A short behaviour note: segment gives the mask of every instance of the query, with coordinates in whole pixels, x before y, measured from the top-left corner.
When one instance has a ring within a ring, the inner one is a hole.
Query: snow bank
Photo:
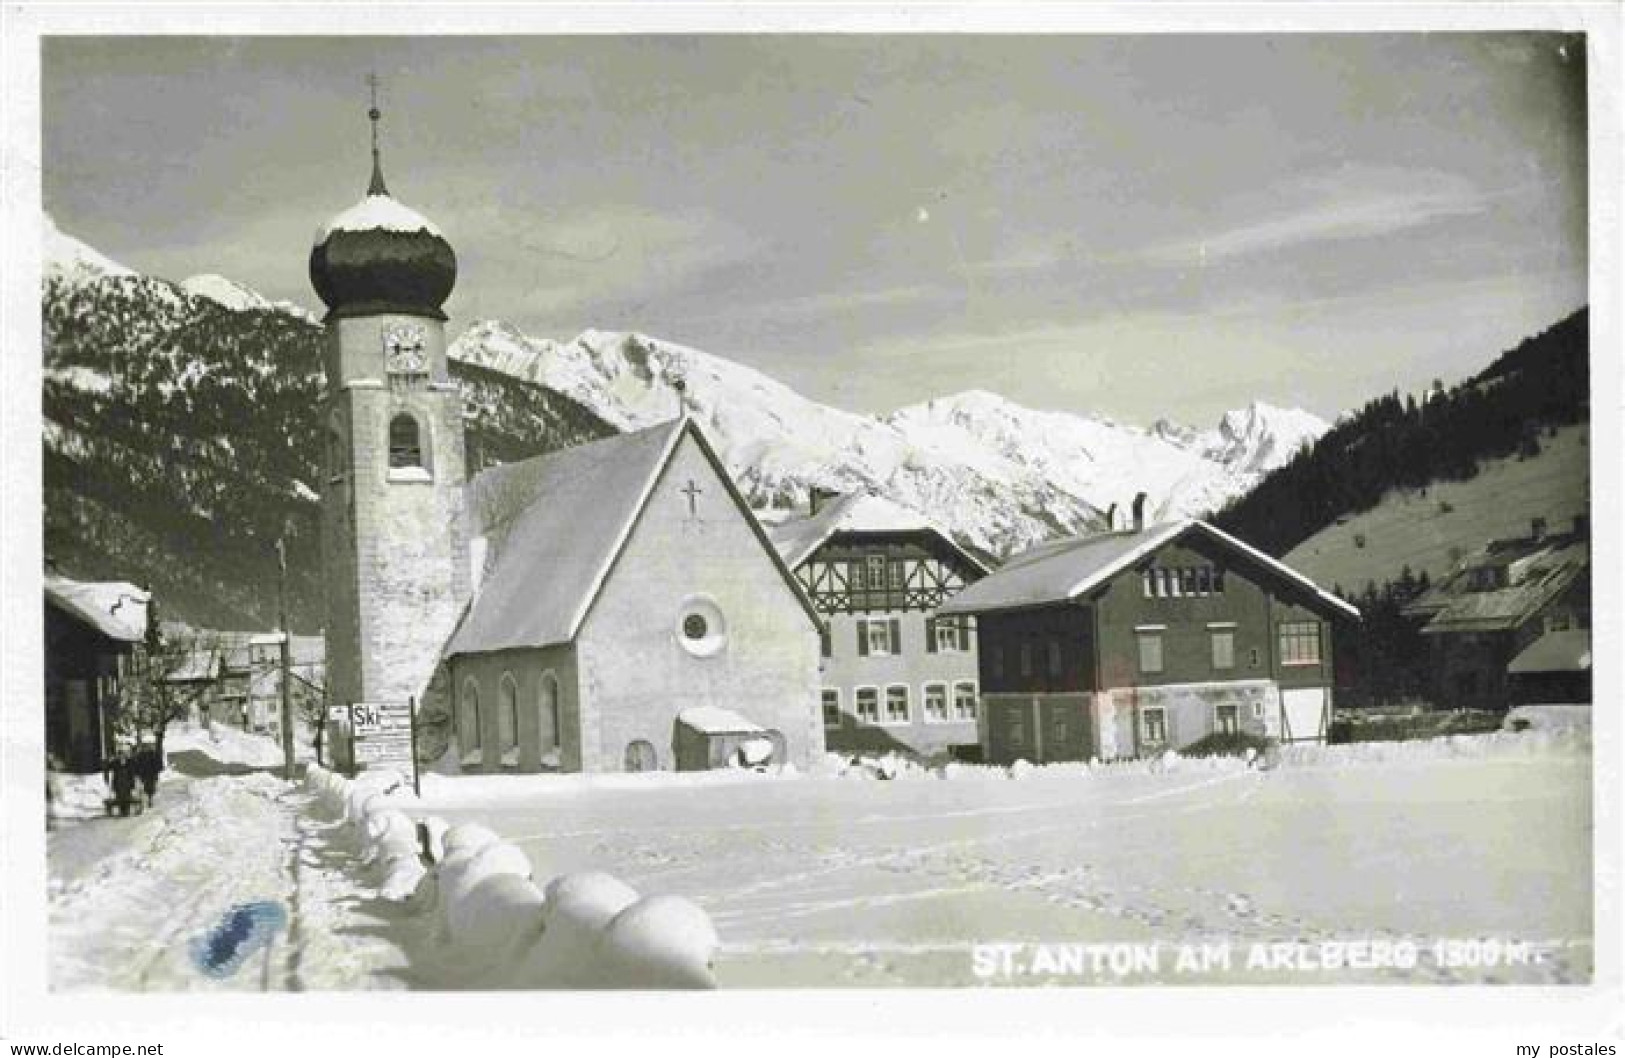
[[[1589,734],[1592,724],[1592,705],[1555,705],[1529,705],[1516,707],[1510,710],[1505,720],[1504,729],[1509,732],[1536,731],[1563,732],[1577,734]]]
[[[569,873],[538,888],[532,858],[485,826],[471,822],[449,827],[442,819],[423,815],[423,806],[396,777],[371,773],[353,781],[312,765],[304,785],[322,811],[341,817],[357,836],[362,864],[372,866],[380,879],[379,896],[415,914],[433,916],[435,940],[456,952],[471,987],[715,988],[712,964],[719,941],[709,916],[694,903],[674,895],[641,896],[622,881],[601,872]]]

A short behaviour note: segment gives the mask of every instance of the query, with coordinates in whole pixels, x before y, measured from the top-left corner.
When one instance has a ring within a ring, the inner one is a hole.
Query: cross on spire
[[[372,173],[367,195],[388,195],[381,168],[379,137],[379,124],[381,112],[378,106],[378,97],[379,79],[375,72],[369,72],[365,79],[370,91],[370,104],[368,115],[371,126]]]

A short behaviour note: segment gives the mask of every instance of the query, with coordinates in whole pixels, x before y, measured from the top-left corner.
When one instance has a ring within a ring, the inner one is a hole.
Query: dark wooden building
[[[1528,666],[1546,664],[1560,655],[1580,656],[1572,647],[1582,639],[1589,659],[1590,593],[1589,531],[1585,519],[1579,517],[1564,533],[1549,533],[1544,520],[1534,519],[1529,536],[1493,540],[1466,558],[1447,576],[1409,606],[1406,611],[1427,621],[1422,630],[1429,641],[1435,703],[1448,708],[1504,709],[1549,681],[1537,676]],[[1562,643],[1565,649],[1539,652],[1524,661],[1523,687],[1513,687],[1511,665],[1547,633],[1572,631],[1584,633]],[[1589,667],[1582,676],[1558,677],[1568,697],[1578,693],[1581,679],[1589,701]]]
[[[44,669],[46,748],[66,771],[87,773],[100,771],[113,746],[113,726],[125,680],[130,676],[132,661],[145,635],[149,592],[127,582],[81,582],[48,572],[44,578]]]
[[[1286,740],[1323,739],[1332,708],[1331,620],[1359,618],[1358,611],[1275,559],[1199,520],[1182,521],[1053,542],[1024,552],[944,605],[939,614],[977,617],[985,756],[995,763],[1124,758],[1180,749],[1217,732],[1245,732]]]

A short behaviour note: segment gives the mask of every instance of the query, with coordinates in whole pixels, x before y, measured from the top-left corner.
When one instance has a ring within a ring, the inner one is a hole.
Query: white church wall
[[[588,771],[623,771],[626,748],[636,739],[653,744],[660,768],[672,769],[675,720],[681,710],[706,704],[729,709],[784,734],[790,759],[801,768],[824,751],[818,708],[819,639],[815,627],[692,437],[685,434],[585,622],[577,641],[581,678],[583,762]],[[685,647],[681,639],[684,612],[710,608],[712,632],[719,616],[724,627],[719,641]]]

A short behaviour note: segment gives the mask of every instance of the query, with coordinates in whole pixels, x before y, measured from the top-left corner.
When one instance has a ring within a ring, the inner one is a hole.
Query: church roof
[[[1187,532],[1197,532],[1241,553],[1267,569],[1307,590],[1317,601],[1358,619],[1359,609],[1322,589],[1296,570],[1201,520],[1184,519],[1134,530],[1111,532],[1047,542],[1014,556],[996,572],[964,589],[940,608],[942,614],[974,614],[1056,604],[1076,599]]]
[[[815,625],[822,628],[817,612],[761,528],[698,427],[690,419],[682,419],[483,471],[469,485],[469,510],[474,536],[485,535],[488,555],[482,586],[444,649],[444,656],[559,644],[574,640],[684,435],[691,435],[726,487],[730,497]]]
[[[836,498],[814,514],[791,517],[767,527],[768,536],[792,569],[807,560],[816,550],[837,533],[930,533],[936,535],[974,568],[985,573],[986,566],[954,542],[950,534],[924,515],[877,496],[859,493]]]

